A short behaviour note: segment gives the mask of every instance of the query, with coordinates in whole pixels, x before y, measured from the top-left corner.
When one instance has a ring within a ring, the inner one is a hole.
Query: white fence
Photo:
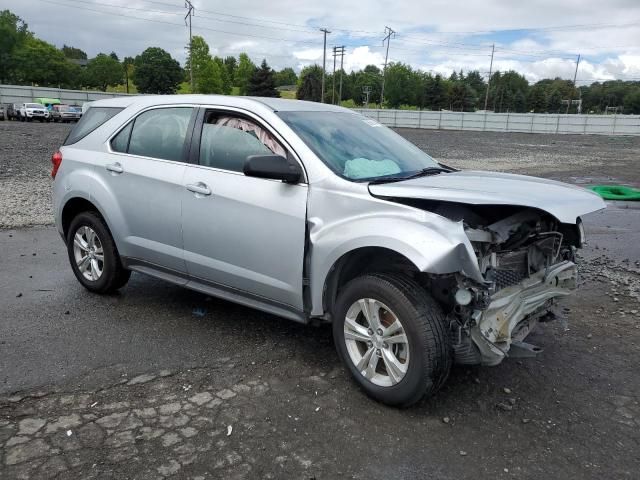
[[[63,103],[81,105],[86,102],[108,98],[112,98],[125,95],[121,93],[110,93],[95,91],[71,90],[55,88],[41,87],[6,85],[0,85],[0,104],[33,102],[35,98],[42,98],[42,97],[59,99]]]
[[[394,127],[433,129],[508,132],[574,134],[631,135],[640,135],[640,115],[600,115],[512,113],[425,111],[374,109],[353,109],[387,126]]]

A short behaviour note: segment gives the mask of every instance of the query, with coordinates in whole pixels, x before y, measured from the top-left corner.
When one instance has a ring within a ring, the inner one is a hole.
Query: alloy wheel
[[[375,385],[386,387],[395,385],[403,379],[409,366],[410,354],[407,336],[402,324],[396,315],[385,305],[377,300],[369,298],[362,298],[353,303],[347,312],[344,324],[344,340],[351,360],[361,374]]]
[[[101,277],[104,267],[104,253],[102,244],[98,236],[94,230],[86,225],[79,227],[74,236],[74,244],[73,248],[76,264],[80,272],[87,280],[96,281]]]

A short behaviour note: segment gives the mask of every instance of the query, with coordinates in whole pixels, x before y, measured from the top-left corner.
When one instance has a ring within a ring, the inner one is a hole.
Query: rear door
[[[187,166],[183,184],[183,200],[182,225],[185,257],[188,274],[219,286],[252,294],[270,302],[287,305],[302,311],[302,289],[307,197],[308,187],[306,183],[293,185],[274,180],[248,177],[241,172],[247,155],[276,153],[286,155],[293,155],[275,132],[255,117],[226,110],[204,109],[194,129],[194,140],[191,148],[196,160]]]
[[[118,206],[123,220],[122,232],[118,232],[121,254],[135,261],[141,261],[172,271],[184,273],[186,269],[182,252],[181,211],[181,201],[188,148],[196,110],[190,106],[164,106],[143,111],[119,131],[110,141],[110,153],[98,168],[104,181]]]

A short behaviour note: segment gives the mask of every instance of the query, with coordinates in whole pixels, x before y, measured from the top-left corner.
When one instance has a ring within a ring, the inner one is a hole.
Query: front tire
[[[405,274],[366,274],[349,282],[340,292],[334,309],[333,326],[333,336],[339,356],[355,380],[369,396],[387,405],[406,407],[435,392],[440,388],[448,376],[452,361],[451,348],[444,315],[440,307],[425,289]]]
[[[131,272],[123,267],[114,241],[103,219],[98,213],[89,211],[78,214],[71,222],[67,235],[67,245],[69,260],[74,273],[79,282],[87,289],[96,293],[108,293],[113,292],[122,287],[128,282]]]

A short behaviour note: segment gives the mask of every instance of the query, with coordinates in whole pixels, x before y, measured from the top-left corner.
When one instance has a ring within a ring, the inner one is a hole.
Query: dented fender
[[[335,265],[343,256],[360,248],[377,247],[388,249],[401,254],[413,263],[419,271],[437,274],[460,273],[479,282],[484,280],[478,266],[477,259],[461,222],[456,222],[431,212],[372,197],[365,188],[360,192],[327,191],[321,188],[312,188],[309,195],[308,215],[309,239],[308,253],[310,257],[309,270],[312,309],[311,316],[325,315],[323,304],[323,295],[327,279]]]

